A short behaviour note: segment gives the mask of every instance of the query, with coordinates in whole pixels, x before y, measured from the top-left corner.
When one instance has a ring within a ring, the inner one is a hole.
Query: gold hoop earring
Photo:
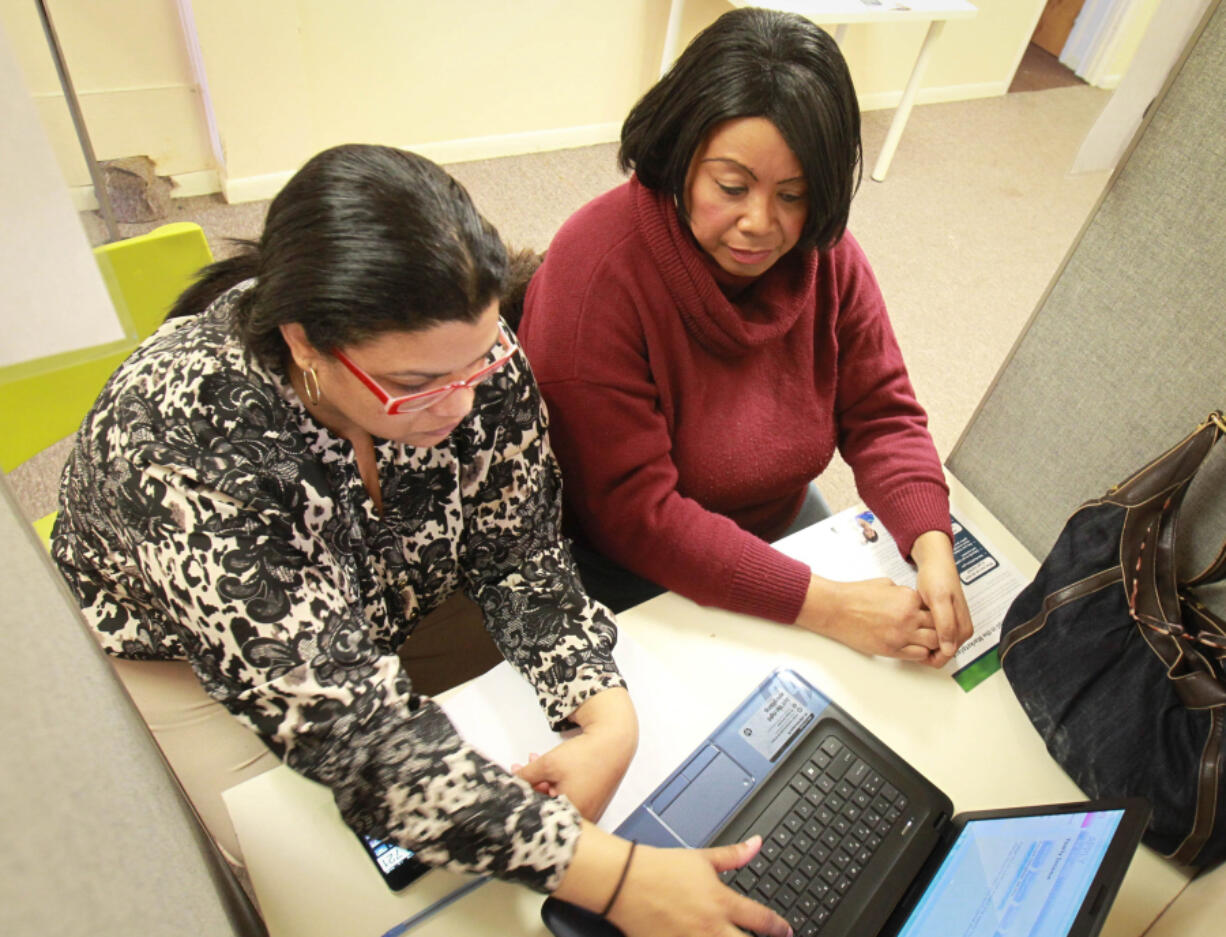
[[[313,366],[302,370],[304,387],[308,402],[314,405],[318,405],[321,400],[321,392],[317,374],[314,367]]]

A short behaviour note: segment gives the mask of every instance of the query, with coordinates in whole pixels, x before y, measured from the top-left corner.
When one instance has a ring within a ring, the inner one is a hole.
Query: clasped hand
[[[885,577],[852,582],[834,582],[814,575],[802,610],[797,625],[834,639],[864,653],[916,661],[938,668],[950,660],[959,646],[973,634],[973,627],[947,534],[930,530],[916,539],[911,552],[917,566],[917,588],[900,587]]]

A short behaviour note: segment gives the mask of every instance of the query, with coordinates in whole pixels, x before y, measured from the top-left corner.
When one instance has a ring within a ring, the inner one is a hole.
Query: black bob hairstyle
[[[826,32],[800,15],[746,7],[726,13],[695,37],[671,68],[636,104],[623,124],[618,162],[623,170],[633,170],[647,188],[672,193],[684,214],[686,177],[693,157],[716,124],[735,118],[762,117],[772,121],[802,166],[808,193],[808,212],[798,246],[825,248],[835,245],[845,232],[851,201],[861,179],[860,113],[851,76],[836,44]]]
[[[314,347],[325,351],[351,345],[387,331],[417,331],[446,321],[476,321],[491,302],[501,299],[508,286],[508,251],[493,227],[478,213],[465,189],[440,167],[416,154],[384,146],[342,145],[318,153],[297,172],[272,201],[259,242],[243,242],[240,254],[209,266],[176,303],[169,316],[198,314],[222,293],[251,276],[258,280],[234,311],[234,329],[250,353],[267,366],[281,367],[288,353],[279,325],[300,322]]]

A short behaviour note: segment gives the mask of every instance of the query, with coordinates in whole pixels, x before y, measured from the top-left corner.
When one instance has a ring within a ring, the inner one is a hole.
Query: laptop
[[[1145,800],[1123,799],[999,809],[954,815],[950,798],[796,672],[782,668],[771,673],[617,829],[618,835],[654,846],[702,846],[737,842],[759,833],[763,847],[748,866],[721,874],[727,884],[787,917],[798,937],[1093,937],[1101,928],[1150,816]],[[551,897],[542,906],[542,918],[556,937],[614,937],[621,932],[604,918]]]

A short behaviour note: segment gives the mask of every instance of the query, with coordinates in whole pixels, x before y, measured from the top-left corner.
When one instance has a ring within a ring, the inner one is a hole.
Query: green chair
[[[93,251],[126,337],[123,342],[56,356],[7,369],[11,376],[0,375],[0,469],[8,471],[75,431],[112,372],[141,341],[157,329],[176,299],[202,267],[213,261],[203,230],[196,224],[179,222],[162,226],[149,233],[98,247]],[[35,523],[44,536],[49,535],[54,513]]]
[[[93,252],[121,322],[126,325],[130,322],[138,343],[158,329],[179,295],[191,282],[201,268],[212,262],[212,256],[202,229],[195,223],[178,222],[161,226],[149,233],[98,247]]]

